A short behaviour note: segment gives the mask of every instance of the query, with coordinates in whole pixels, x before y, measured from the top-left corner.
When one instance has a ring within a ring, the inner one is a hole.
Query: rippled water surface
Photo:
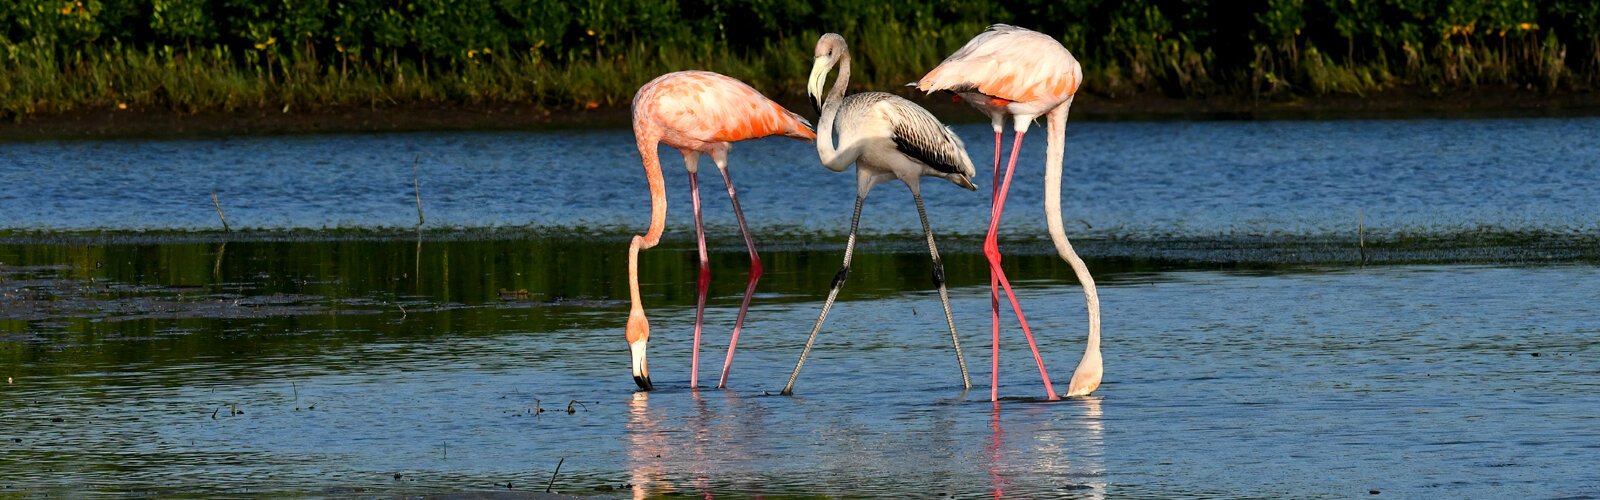
[[[1593,119],[1074,124],[1069,131],[1068,216],[1098,282],[1104,310],[1106,381],[1093,397],[1045,402],[1039,373],[1009,311],[1002,316],[1000,402],[991,404],[988,273],[980,251],[986,196],[936,184],[926,187],[974,389],[964,393],[905,189],[880,186],[863,219],[868,235],[792,398],[779,395],[839,264],[853,176],[821,170],[804,143],[772,139],[736,146],[734,176],[766,266],[726,389],[712,389],[744,285],[747,261],[714,170],[704,175],[713,274],[698,391],[688,385],[697,270],[683,172],[669,159],[669,240],[641,256],[642,292],[653,324],[650,365],[657,391],[634,393],[624,340],[626,239],[646,221],[644,186],[627,131],[426,134],[0,144],[0,492],[80,493],[390,495],[545,490],[581,495],[1151,497],[1551,497],[1600,495],[1600,313],[1599,178]],[[1073,273],[1039,242],[1042,142],[1027,148],[1007,217],[1007,268],[1058,390],[1082,353],[1086,311]],[[410,162],[417,153],[427,225],[417,234]],[[962,127],[977,159],[989,155],[987,127]],[[213,189],[238,233],[217,233]]]
[[[1428,232],[1486,228],[1594,232],[1600,220],[1592,186],[1600,185],[1600,118],[1562,119],[1281,122],[1078,123],[1068,129],[1065,200],[1073,234],[1088,237],[1206,237],[1235,234],[1347,234],[1355,231],[1359,210],[1369,231]],[[415,224],[412,165],[416,159],[428,223],[438,227],[534,226],[633,232],[648,222],[647,194],[630,130],[356,135],[150,141],[46,142],[0,145],[1,229],[212,229],[219,226],[210,195],[215,190],[234,228],[410,227]],[[759,231],[842,234],[847,228],[855,178],[820,168],[810,144],[771,137],[735,145],[730,168],[750,223]],[[1012,233],[1041,233],[1043,136],[1037,133],[1025,144],[1005,221]],[[987,228],[987,196],[931,181],[924,191],[937,231],[947,234],[980,234]],[[919,227],[904,187],[884,184],[869,199],[862,227],[869,232],[914,232]],[[674,151],[663,149],[672,228],[690,227],[687,178]],[[702,179],[708,224],[731,231],[733,222],[719,177],[709,165]],[[980,168],[980,193],[987,193],[992,136],[986,125],[957,126]]]

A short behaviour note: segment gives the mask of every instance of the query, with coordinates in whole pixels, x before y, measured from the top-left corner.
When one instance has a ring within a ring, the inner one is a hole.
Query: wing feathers
[[[899,151],[941,172],[972,177],[976,173],[960,139],[926,110],[908,101],[897,98],[887,99],[881,104],[892,125],[892,139]]]

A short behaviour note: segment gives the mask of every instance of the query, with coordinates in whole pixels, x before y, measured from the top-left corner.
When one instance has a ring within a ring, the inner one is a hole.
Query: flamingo
[[[976,190],[970,179],[976,173],[961,141],[926,110],[907,100],[889,93],[869,92],[844,96],[850,74],[850,56],[845,41],[840,35],[828,33],[818,39],[807,91],[819,114],[817,150],[822,164],[831,171],[840,172],[855,163],[858,188],[842,266],[833,280],[831,289],[791,376],[781,394],[792,395],[794,384],[833,303],[848,274],[864,198],[875,184],[895,178],[906,184],[911,192],[922,224],[933,264],[933,280],[938,290],[952,338],[965,389],[971,386],[948,300],[943,268],[920,194],[921,176],[941,177],[967,190]],[[832,89],[823,102],[819,102],[827,75],[837,64],[839,71]],[[835,148],[833,133],[837,125],[842,147]]]
[[[993,330],[991,400],[998,400],[999,301],[997,283],[1004,288],[1038,365],[1048,399],[1058,400],[1028,325],[1001,266],[997,230],[1021,142],[1032,121],[1040,115],[1048,116],[1045,202],[1048,230],[1059,255],[1070,264],[1083,287],[1089,318],[1089,330],[1085,351],[1070,381],[1066,397],[1089,395],[1100,386],[1102,376],[1099,301],[1092,276],[1069,242],[1063,228],[1060,204],[1061,175],[1064,149],[1064,136],[1069,107],[1082,81],[1082,68],[1072,54],[1055,39],[1034,31],[997,23],[978,35],[913,85],[924,92],[949,91],[990,117],[995,135],[994,171],[995,181],[991,220],[983,247],[991,270],[991,298]],[[999,169],[1003,124],[1007,114],[1013,117],[1015,136],[1003,181]]]
[[[697,387],[698,355],[704,308],[710,277],[701,213],[697,174],[698,161],[701,154],[709,154],[721,173],[751,260],[749,280],[733,330],[718,387],[725,387],[739,334],[754,290],[762,272],[760,260],[746,225],[727,167],[727,156],[731,142],[774,135],[778,135],[811,141],[816,136],[807,121],[770,100],[747,84],[733,78],[707,71],[684,71],[662,75],[640,88],[632,102],[633,127],[648,182],[651,199],[651,218],[647,234],[635,236],[630,243],[628,264],[631,307],[626,333],[632,356],[632,375],[641,390],[652,390],[646,359],[649,325],[641,304],[637,268],[638,252],[658,245],[664,226],[667,205],[657,148],[663,143],[678,150],[683,156],[690,181],[700,267],[690,386]]]

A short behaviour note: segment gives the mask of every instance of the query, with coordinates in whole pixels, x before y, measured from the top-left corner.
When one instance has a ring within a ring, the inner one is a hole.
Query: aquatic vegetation
[[[255,109],[295,112],[325,107],[514,104],[566,110],[623,105],[639,85],[664,72],[696,67],[735,76],[779,97],[799,98],[811,45],[822,31],[836,31],[854,41],[864,71],[856,77],[864,88],[894,88],[920,75],[990,22],[1012,23],[1058,36],[1084,63],[1087,92],[1112,96],[1149,93],[1183,97],[1229,94],[1267,98],[1368,93],[1407,85],[1437,94],[1489,85],[1549,91],[1590,89],[1600,78],[1600,4],[1585,1],[1345,0],[1170,1],[1066,1],[842,2],[822,8],[798,0],[653,2],[642,0],[572,4],[547,0],[364,0],[259,2],[235,0],[32,0],[0,4],[0,115],[12,117],[86,109],[166,109],[185,113]]]

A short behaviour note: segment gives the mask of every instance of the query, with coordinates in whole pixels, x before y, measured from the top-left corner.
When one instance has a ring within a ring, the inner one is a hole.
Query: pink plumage
[[[974,92],[1009,102],[996,104],[1006,105],[1017,103],[1028,109],[1009,109],[1010,114],[1042,114],[1076,93],[1082,81],[1082,67],[1069,51],[1053,38],[1033,31],[1006,25],[994,25],[974,38],[917,82],[917,87],[924,92],[951,91],[958,94]]]
[[[661,142],[676,148],[702,150],[708,143],[729,142],[775,135],[783,135],[803,139],[815,139],[815,134],[807,121],[772,101],[745,83],[730,77],[708,71],[681,71],[661,76],[641,87],[634,98],[633,109],[636,133],[642,127],[662,132]]]

